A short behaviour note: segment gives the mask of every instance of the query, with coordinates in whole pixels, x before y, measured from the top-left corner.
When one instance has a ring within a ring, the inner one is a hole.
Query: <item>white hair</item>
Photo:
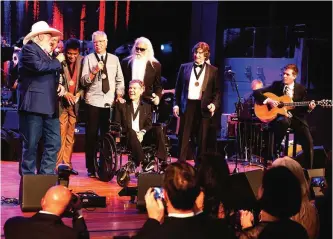
[[[98,35],[102,36],[106,39],[104,40],[108,40],[107,37],[106,33],[103,31],[95,31],[92,35],[92,42],[93,42],[95,37]]]
[[[131,55],[126,58],[127,59],[129,59],[129,63],[130,63],[134,60],[136,53],[136,47],[139,45],[137,44],[143,43],[147,46],[146,53],[147,60],[151,63],[154,62],[158,62],[158,61],[154,56],[154,52],[153,47],[151,42],[148,38],[144,37],[140,37],[136,39],[134,44],[131,50]]]

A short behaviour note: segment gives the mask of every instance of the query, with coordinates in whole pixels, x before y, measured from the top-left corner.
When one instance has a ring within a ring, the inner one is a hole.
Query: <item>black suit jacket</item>
[[[53,239],[89,238],[89,233],[85,223],[84,218],[76,219],[73,220],[73,229],[65,225],[64,224],[59,216],[41,213],[36,213],[35,215],[29,218],[21,217],[14,217],[9,219],[5,222],[4,229],[5,239],[19,239],[23,238],[28,239],[46,239],[44,238]]]
[[[214,104],[216,108],[215,113],[220,107],[220,87],[218,73],[218,69],[212,65],[206,64],[206,68],[204,78],[202,89],[201,107],[202,111],[202,115],[211,115],[208,111],[207,107],[210,103]],[[185,113],[188,96],[189,85],[191,74],[193,67],[193,62],[189,62],[191,63],[186,63],[181,65],[178,75],[175,89],[174,102],[174,107],[175,105],[179,106],[181,113]]]
[[[146,102],[150,102],[150,99],[152,95],[152,93],[154,93],[159,96],[160,100],[162,96],[162,91],[163,89],[161,83],[161,64],[158,62],[147,62],[144,78],[145,91],[144,92],[142,96],[143,98]],[[128,96],[129,83],[132,79],[132,64],[130,63],[128,58],[126,58],[121,61],[121,66],[124,77],[125,87],[125,100],[129,99]]]
[[[121,124],[123,131],[128,132],[129,129],[132,129],[132,119],[133,105],[131,100],[127,100],[126,103],[122,104],[118,102],[116,103],[115,112],[115,122]],[[139,126],[140,130],[144,130],[149,131],[152,127],[152,120],[151,105],[141,101],[139,105]]]
[[[214,238],[222,238],[227,239],[232,238],[229,232],[227,225],[223,223],[219,220],[215,220],[208,217],[204,215],[199,215],[191,217],[185,218],[166,217],[163,223],[160,226],[159,222],[153,219],[148,219],[144,225],[138,233],[134,238],[157,238],[162,239],[166,238],[179,239],[191,239]]]
[[[283,93],[284,85],[283,81],[275,81],[270,86],[256,90],[252,93],[257,103],[262,104],[265,99],[267,99],[267,97],[263,95],[264,93],[269,92],[270,92],[278,96],[283,96],[284,94]],[[302,85],[295,82],[294,89],[293,102],[307,101],[307,93],[306,88]],[[305,119],[306,114],[308,109],[308,107],[295,107],[295,109],[289,111],[293,114],[293,118],[300,120],[303,124],[308,125]]]

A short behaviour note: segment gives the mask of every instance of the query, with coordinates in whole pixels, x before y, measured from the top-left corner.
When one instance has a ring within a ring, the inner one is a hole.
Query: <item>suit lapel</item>
[[[131,99],[126,105],[126,117],[128,124],[128,126],[131,130],[132,126],[132,115],[133,107]]]
[[[69,88],[69,82],[71,79],[70,74],[68,68],[70,66],[66,65],[67,66],[63,67],[64,73],[66,80],[66,89],[68,92]]]
[[[190,81],[191,73],[193,66],[193,64],[188,64],[185,69],[185,74],[186,86],[188,86]]]
[[[75,68],[77,72],[76,77],[77,75],[76,79],[76,82],[75,93],[77,93],[79,83],[81,76],[81,65],[82,57],[79,55],[76,61],[76,63]]]
[[[207,85],[210,75],[210,68],[208,64],[206,62],[205,64],[205,68],[206,66],[205,73],[205,74],[202,87],[201,91],[204,92],[206,89]]]
[[[139,128],[142,129],[143,127],[143,126],[145,119],[144,107],[142,102],[141,101],[138,107],[139,107]]]
[[[143,81],[145,85],[150,85],[149,82],[147,82],[150,78],[149,76],[153,69],[150,62],[148,61],[146,65],[145,73],[144,75],[144,79]]]

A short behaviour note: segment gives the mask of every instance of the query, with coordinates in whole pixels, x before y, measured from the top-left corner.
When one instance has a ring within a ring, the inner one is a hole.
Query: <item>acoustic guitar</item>
[[[255,114],[262,122],[266,123],[270,122],[276,118],[278,114],[287,116],[288,118],[288,110],[295,109],[293,108],[301,106],[305,106],[307,107],[310,103],[312,101],[293,102],[291,98],[289,96],[285,95],[279,97],[272,93],[268,92],[263,94],[267,97],[268,97],[273,100],[280,102],[280,103],[277,107],[273,108],[268,104],[264,105],[265,104],[255,104],[254,106],[254,110]],[[315,104],[323,107],[330,108],[332,107],[332,100],[331,100],[324,99],[319,101],[315,101]]]

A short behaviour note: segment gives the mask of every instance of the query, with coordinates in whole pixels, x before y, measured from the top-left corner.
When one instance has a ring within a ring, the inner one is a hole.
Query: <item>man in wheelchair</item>
[[[131,156],[132,160],[129,159],[129,163],[134,164],[137,168],[142,162],[142,168],[143,172],[148,172],[153,170],[155,166],[155,160],[150,161],[144,160],[145,158],[143,146],[148,145],[155,144],[156,148],[156,157],[159,159],[162,171],[167,165],[166,161],[167,159],[167,152],[165,144],[165,139],[161,127],[152,127],[152,114],[151,105],[142,101],[141,97],[144,91],[144,86],[142,80],[132,80],[129,84],[129,100],[124,103],[117,102],[115,108],[115,122],[121,125],[123,130],[122,133],[126,135],[126,146],[131,152]]]

